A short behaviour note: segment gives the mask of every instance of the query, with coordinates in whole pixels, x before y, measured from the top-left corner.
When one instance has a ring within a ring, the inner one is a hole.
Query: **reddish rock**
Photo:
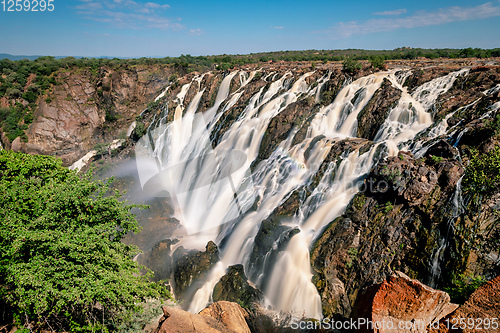
[[[368,288],[364,293],[359,296],[354,305],[351,317],[357,319],[364,319],[373,323],[372,327],[363,326],[358,328],[363,332],[426,332],[426,327],[431,323],[444,317],[456,309],[457,305],[450,303],[450,298],[447,293],[433,289],[423,284],[416,280],[411,279],[401,272],[396,272],[396,274],[387,278],[381,283]]]
[[[247,312],[237,303],[224,301],[219,301],[202,310],[199,314],[205,316],[211,317],[222,323],[227,327],[232,330],[236,332],[247,333],[251,332],[247,324],[247,320],[248,316]]]
[[[88,152],[97,142],[110,142],[122,132],[126,131],[135,118],[156,95],[159,90],[167,83],[171,70],[166,66],[138,66],[133,68],[124,68],[117,70],[105,67],[101,68],[98,74],[83,70],[59,71],[56,76],[58,84],[53,86],[50,94],[39,99],[37,108],[34,113],[34,119],[26,132],[28,139],[28,144],[21,145],[20,150],[27,153],[53,155],[60,157],[65,165],[70,165]],[[106,112],[110,112],[118,118],[112,123],[106,121]]]
[[[245,320],[246,313],[238,304],[229,302],[218,302],[213,304],[209,307],[201,311],[200,314],[194,314],[175,308],[167,306],[163,307],[164,316],[160,319],[158,327],[154,332],[157,333],[243,333],[249,333],[250,330]]]
[[[500,276],[499,276],[476,290],[469,298],[467,302],[460,306],[457,310],[440,320],[438,328],[437,322],[430,326],[428,332],[433,333],[458,332],[470,333],[475,332],[500,332]],[[453,329],[454,324],[458,329]],[[463,329],[459,326],[463,325]]]

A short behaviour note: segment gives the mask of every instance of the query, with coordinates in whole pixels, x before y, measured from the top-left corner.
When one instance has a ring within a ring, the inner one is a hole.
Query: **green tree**
[[[463,180],[464,188],[466,192],[481,196],[494,193],[498,190],[500,182],[500,147],[497,146],[485,154],[481,154],[476,150],[471,149],[470,154],[470,162],[466,170]]]
[[[362,64],[358,61],[348,57],[346,58],[345,58],[342,64],[343,66],[343,70],[351,74],[353,74],[362,69]]]
[[[383,70],[385,66],[385,62],[383,57],[379,56],[371,56],[370,59],[370,63],[373,68],[379,69]]]
[[[128,205],[118,201],[120,194],[116,192],[110,195],[109,190],[110,180],[91,182],[89,173],[81,178],[74,172],[63,167],[61,161],[52,157],[30,155],[8,151],[0,151],[0,215],[2,219],[0,227],[0,302],[10,307],[13,319],[19,325],[31,325],[38,329],[81,331],[112,330],[140,308],[140,302],[148,298],[155,298],[168,295],[167,291],[159,285],[149,282],[148,276],[138,274],[140,267],[131,259],[138,251],[136,247],[124,244],[121,239],[127,232],[138,232],[138,224],[130,210],[135,205]]]

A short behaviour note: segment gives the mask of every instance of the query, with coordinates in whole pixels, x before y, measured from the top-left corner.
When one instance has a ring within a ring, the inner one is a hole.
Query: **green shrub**
[[[437,164],[441,163],[444,159],[443,157],[435,156],[436,155],[432,155],[430,156],[433,163],[433,164]]]
[[[113,122],[117,120],[118,118],[118,117],[112,110],[108,109],[105,114],[105,121],[109,122]]]
[[[358,61],[348,57],[346,58],[345,58],[342,64],[343,66],[343,70],[348,73],[353,74],[362,69],[362,64]]]
[[[62,162],[54,157],[29,155],[0,150],[0,215],[2,219],[0,226],[0,300],[9,306],[17,325],[29,323],[38,331],[45,329],[74,332],[103,330],[107,331],[127,320],[147,298],[167,297],[168,293],[163,286],[149,282],[147,277],[139,274],[140,267],[131,259],[139,250],[134,246],[125,245],[121,240],[126,233],[139,231],[138,223],[130,211],[134,206],[119,201],[119,192],[108,195],[110,180],[92,182],[90,173],[81,178],[74,172],[62,167]]]
[[[473,277],[475,276],[467,276],[461,273],[458,277],[454,278],[450,286],[443,289],[450,295],[451,301],[455,303],[462,304],[466,301],[473,292],[487,282],[486,278],[482,276]]]
[[[36,102],[37,98],[37,95],[32,91],[28,91],[21,96],[30,103]]]
[[[175,73],[171,75],[168,80],[172,83],[176,82],[178,79],[177,73],[176,75]]]
[[[146,134],[147,129],[144,123],[142,122],[137,122],[132,136],[134,140],[138,140]]]
[[[348,249],[347,253],[348,257],[346,262],[346,266],[349,268],[351,268],[358,255],[358,249],[352,247]]]
[[[387,202],[384,207],[383,210],[385,214],[386,212],[386,214],[393,210],[394,207],[392,203],[391,202]]]
[[[383,58],[379,56],[374,56],[370,57],[370,63],[373,68],[379,69],[383,70],[385,67],[385,62]]]
[[[498,190],[500,186],[500,147],[497,146],[486,154],[481,154],[476,150],[470,150],[470,163],[467,168],[463,180],[463,184],[466,191],[479,195],[490,194]]]

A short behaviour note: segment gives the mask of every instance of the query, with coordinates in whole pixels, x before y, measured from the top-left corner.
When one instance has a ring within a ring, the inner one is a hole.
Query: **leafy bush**
[[[386,214],[393,210],[394,207],[392,203],[391,202],[387,202],[384,207],[383,210],[385,214],[386,212]]]
[[[171,75],[168,80],[172,83],[177,81],[178,79],[177,73],[176,75],[175,73]]]
[[[105,114],[105,121],[109,122],[113,122],[117,120],[118,118],[118,117],[113,111],[108,109]]]
[[[441,163],[444,159],[444,158],[439,156],[431,155],[430,157],[433,164],[437,164]]]
[[[28,91],[22,95],[23,98],[30,103],[36,102],[37,98],[37,95],[32,91]]]
[[[370,59],[370,63],[373,68],[379,69],[383,70],[385,67],[385,62],[383,58],[379,56],[372,56]]]
[[[145,135],[147,131],[146,125],[141,121],[137,122],[132,135],[132,139],[135,141],[137,141]]]
[[[35,156],[9,151],[0,151],[0,214],[2,221],[0,228],[0,300],[11,307],[14,319],[18,325],[29,324],[39,330],[48,329],[83,331],[107,330],[127,320],[145,299],[169,295],[164,287],[149,282],[148,277],[139,275],[140,266],[131,259],[138,251],[136,247],[123,244],[121,240],[127,232],[138,232],[138,223],[130,212],[133,205],[126,205],[118,200],[119,192],[106,196],[111,181],[90,182],[90,173],[81,178],[74,172],[63,167],[60,160],[46,156]]]
[[[462,304],[466,301],[473,292],[488,281],[482,276],[475,277],[473,276],[467,276],[461,273],[458,277],[454,278],[450,286],[443,289],[450,295],[451,301],[455,303]]]
[[[492,135],[496,135],[500,134],[500,115],[499,113],[496,117],[491,120],[486,121],[485,123],[487,128],[491,130],[493,132]]]
[[[480,195],[489,194],[493,193],[499,189],[500,179],[500,147],[497,146],[486,154],[481,154],[475,150],[471,150],[470,155],[470,163],[468,166],[463,180],[464,188],[469,192]]]
[[[342,64],[343,66],[343,70],[347,72],[352,74],[362,69],[362,64],[358,61],[348,57],[346,58],[345,58]]]

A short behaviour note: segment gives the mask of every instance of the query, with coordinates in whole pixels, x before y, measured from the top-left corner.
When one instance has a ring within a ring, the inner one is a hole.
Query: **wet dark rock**
[[[486,122],[482,119],[478,119],[468,124],[466,128],[467,130],[462,136],[458,144],[461,145],[478,146],[486,141],[490,138],[495,134],[494,130],[489,127]]]
[[[427,152],[426,152],[425,156],[433,156],[445,158],[450,158],[454,157],[458,155],[458,150],[447,142],[447,141],[441,139],[428,148]]]
[[[361,111],[358,115],[358,137],[370,140],[374,139],[379,129],[387,117],[391,109],[397,105],[397,103],[401,96],[401,90],[394,87],[389,80],[385,79],[384,80],[381,86],[374,94],[368,103]]]
[[[311,98],[301,99],[291,104],[272,119],[262,139],[259,151],[259,154],[256,160],[255,165],[259,162],[268,158],[271,154],[282,141],[288,138],[291,133],[292,129],[297,130],[303,127],[307,128],[309,118],[315,114],[318,108],[315,105],[314,98],[310,97]]]
[[[345,214],[335,219],[317,240],[311,252],[311,261],[315,272],[314,281],[322,298],[323,313],[327,315],[347,317],[360,291],[374,284],[378,284],[398,269],[413,278],[428,282],[431,275],[429,271],[434,251],[447,230],[451,199],[454,194],[457,182],[464,170],[457,160],[444,158],[434,159],[430,157],[416,159],[409,153],[402,153],[395,157],[390,157],[375,166],[365,181],[365,191],[359,193],[354,197]],[[463,264],[458,248],[448,250],[442,265],[446,267],[457,267]],[[458,220],[454,223],[462,223]]]
[[[378,164],[370,174],[368,179],[375,182],[378,186],[368,186],[368,190],[375,194],[377,193],[391,196],[395,199],[402,200],[409,206],[416,206],[424,204],[425,212],[431,212],[436,204],[442,197],[436,195],[436,191],[440,193],[453,190],[464,171],[464,169],[459,162],[453,159],[449,159],[439,156],[433,155],[432,152],[447,155],[448,153],[453,156],[453,149],[439,142],[432,146],[425,160],[415,160],[411,154],[402,152],[396,157],[391,157],[384,161]]]
[[[410,93],[419,86],[436,78],[446,75],[454,70],[450,68],[445,68],[433,67],[435,68],[418,69],[413,71],[412,75],[407,78],[403,85],[409,88]]]
[[[255,281],[256,281],[261,272],[271,272],[273,268],[279,252],[284,250],[292,236],[301,231],[295,228],[293,229],[283,225],[280,222],[281,219],[273,214],[273,216],[263,221],[255,238],[254,247],[250,255],[250,262],[249,276]],[[262,281],[262,287],[264,290],[267,281]]]
[[[187,251],[182,247],[177,248],[173,253],[174,269],[174,292],[177,300],[190,300],[194,294],[202,285],[209,271],[219,260],[219,252],[215,243],[211,241],[207,244],[205,252],[194,250]]]
[[[177,244],[179,240],[174,240],[166,239],[155,244],[151,250],[138,257],[138,262],[153,271],[154,275],[154,281],[159,281],[169,279],[171,278],[173,267],[171,248],[171,246]]]
[[[261,291],[250,286],[246,277],[243,266],[244,265],[238,265],[230,266],[227,271],[226,275],[221,278],[214,288],[212,297],[214,301],[226,301],[235,302],[241,305],[245,308],[252,308],[254,303],[259,303],[264,299]]]
[[[486,71],[479,71],[471,69],[468,75],[459,76],[456,80],[451,88],[446,92],[440,95],[437,101],[434,116],[438,118],[443,118],[451,112],[457,112],[448,121],[449,124],[451,122],[462,121],[466,127],[473,125],[473,121],[479,119],[483,114],[487,112],[490,106],[500,99],[496,96],[486,96],[483,92],[496,86],[500,81],[500,72],[495,68],[490,68]],[[451,120],[455,117],[455,121]],[[466,144],[470,144],[465,140]]]

